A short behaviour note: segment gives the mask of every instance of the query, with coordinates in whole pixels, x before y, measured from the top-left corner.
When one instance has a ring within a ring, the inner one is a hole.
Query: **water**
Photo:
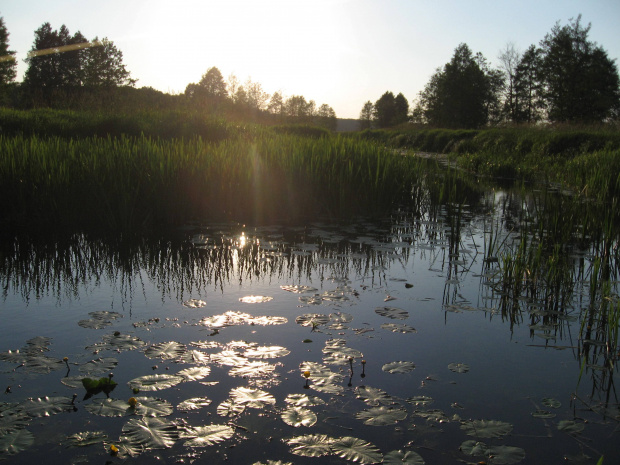
[[[495,288],[499,264],[484,259],[489,223],[506,212],[490,214],[502,197],[494,196],[482,206],[461,208],[456,217],[445,207],[432,214],[396,214],[381,221],[361,221],[345,224],[314,223],[298,228],[276,226],[259,228],[228,224],[192,227],[172,237],[113,244],[80,236],[52,243],[24,238],[5,245],[0,338],[0,387],[7,389],[0,405],[0,440],[9,463],[79,463],[108,460],[110,444],[120,446],[129,424],[142,418],[130,409],[125,416],[102,416],[91,413],[88,406],[107,397],[102,391],[86,399],[83,386],[67,386],[60,381],[73,377],[106,377],[111,370],[117,385],[108,397],[124,401],[136,395],[168,401],[174,411],[160,418],[174,431],[167,449],[136,448],[131,463],[190,463],[194,460],[237,463],[264,462],[321,463],[374,462],[397,450],[415,452],[427,463],[595,463],[604,453],[606,463],[617,463],[618,412],[611,372],[581,367],[578,354],[580,315],[588,287],[576,282],[575,298],[554,315],[548,313],[544,303],[523,299],[507,310]],[[162,390],[133,392],[127,382],[141,376],[175,374],[193,366],[208,366],[211,372],[202,379],[182,382]],[[216,409],[240,387],[263,391],[275,402],[224,418]],[[281,419],[291,408],[285,399],[292,394],[316,396],[325,403],[303,407],[317,415],[314,425],[293,427]],[[197,434],[193,426],[228,425],[233,436],[214,435],[204,448],[183,445]],[[78,394],[72,406],[34,412],[27,398],[70,397]],[[69,435],[98,430],[107,437],[85,447],[67,447]],[[144,342],[134,350],[116,350],[101,344],[106,340],[129,335]],[[182,347],[169,358],[148,358],[145,351],[164,342],[175,342]],[[373,407],[359,397],[363,386],[381,389],[390,399]],[[51,340],[36,344],[24,366],[9,354],[39,336]],[[287,354],[270,358],[248,357],[248,349],[278,346]],[[93,359],[113,357],[118,362],[98,372],[84,372],[84,364]],[[206,397],[211,403],[196,410],[181,411],[176,406],[193,397]],[[304,446],[292,453],[304,435],[314,435],[328,453],[317,457],[319,447]],[[388,373],[382,368],[392,362],[411,362],[416,368],[406,373]],[[56,361],[48,372],[30,369],[41,353]],[[340,376],[326,386],[319,384],[318,365]],[[346,349],[335,349],[339,364],[323,362],[334,338]],[[181,355],[182,351],[199,350],[207,360],[190,362]],[[8,424],[25,410],[26,422],[16,429]],[[218,325],[213,317],[228,313],[232,325]],[[473,443],[480,440],[481,456],[466,455]],[[281,286],[310,286],[311,292],[290,292]],[[427,396],[433,403],[415,406],[413,396]],[[391,331],[390,323],[416,329],[404,333]],[[247,296],[271,297],[254,304],[239,300]],[[317,313],[319,324],[303,326],[296,319],[308,320]],[[383,425],[376,407],[392,409]],[[382,306],[400,309],[383,316],[374,311]],[[307,381],[302,374],[309,362],[315,363]],[[206,306],[188,307],[190,299],[203,300]],[[450,364],[462,364],[464,373],[451,370]],[[531,415],[543,409],[549,419]],[[103,311],[119,313],[118,318],[106,317]],[[246,376],[234,376],[237,369],[246,369]],[[363,441],[351,446],[347,436]],[[17,447],[7,454],[12,440]]]

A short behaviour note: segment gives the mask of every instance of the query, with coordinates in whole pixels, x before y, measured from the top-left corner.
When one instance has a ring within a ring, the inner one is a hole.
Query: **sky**
[[[474,53],[481,52],[493,66],[499,66],[498,54],[510,42],[521,52],[532,44],[537,45],[558,21],[564,25],[581,14],[583,25],[591,24],[589,39],[601,45],[618,64],[620,56],[620,0],[225,0],[107,0],[102,2],[86,0],[0,0],[0,14],[9,33],[9,48],[17,52],[18,68],[17,81],[21,81],[27,66],[23,61],[34,42],[34,31],[48,21],[54,30],[66,25],[72,35],[79,30],[89,40],[108,38],[122,51],[124,63],[139,87],[147,86],[169,93],[183,93],[188,83],[197,83],[210,67],[217,66],[226,80],[233,73],[242,83],[248,79],[259,83],[268,94],[279,91],[285,96],[301,95],[319,105],[328,103],[340,118],[357,118],[365,102],[378,100],[384,92],[402,93],[412,104],[435,71],[450,60],[456,47],[464,41]]]

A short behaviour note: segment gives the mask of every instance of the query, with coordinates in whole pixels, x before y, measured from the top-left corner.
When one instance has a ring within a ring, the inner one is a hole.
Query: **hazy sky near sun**
[[[209,67],[217,66],[226,80],[232,72],[243,82],[249,77],[270,94],[279,90],[286,96],[301,95],[319,105],[325,103],[334,109],[338,117],[357,118],[365,101],[376,101],[385,91],[402,92],[411,104],[437,68],[449,61],[456,47],[464,41],[474,53],[481,52],[496,67],[499,53],[510,41],[523,52],[530,44],[538,44],[559,20],[562,25],[582,13],[582,25],[592,24],[589,38],[603,46],[613,60],[620,58],[620,1],[614,0],[229,0],[107,0],[103,2],[86,0],[0,0],[0,13],[8,30],[10,49],[16,51],[19,65],[17,81],[21,81],[26,65],[23,61],[34,42],[34,31],[48,21],[55,30],[66,24],[71,34],[79,31],[89,39],[108,37],[123,53],[124,63],[139,87],[149,86],[165,92],[182,93],[189,82],[197,83]]]

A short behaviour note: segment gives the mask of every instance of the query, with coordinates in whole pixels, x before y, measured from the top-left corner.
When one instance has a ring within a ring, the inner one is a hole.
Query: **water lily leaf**
[[[321,364],[314,362],[302,362],[300,365],[300,369],[302,376],[307,370],[310,374],[309,378],[313,383],[326,384],[333,384],[342,382],[344,378],[342,374],[333,372],[327,367]]]
[[[301,285],[281,285],[280,287],[282,290],[294,293],[303,293],[316,292],[319,290],[313,287]]]
[[[238,366],[246,364],[248,361],[244,355],[237,351],[233,350],[225,350],[211,356],[211,360],[216,363],[223,365],[230,366]]]
[[[198,350],[187,350],[180,358],[175,360],[180,363],[185,363],[197,365],[204,365],[208,364],[211,360],[209,354]]]
[[[207,305],[205,301],[197,299],[190,299],[188,300],[183,302],[183,306],[190,308],[201,308]]]
[[[96,376],[108,373],[114,369],[118,363],[118,359],[111,357],[101,358],[87,362],[79,367],[79,372],[92,376]]]
[[[0,437],[0,459],[4,456],[14,455],[21,452],[31,446],[34,442],[34,437],[32,433],[25,429],[19,429],[10,431]]]
[[[205,397],[194,397],[196,398],[191,398],[184,401],[177,405],[177,409],[183,411],[196,410],[209,405],[213,402],[211,400]]]
[[[312,383],[311,388],[319,392],[328,394],[337,395],[344,391],[344,387],[340,385],[336,385],[331,383],[324,383],[321,382],[317,383]]]
[[[427,422],[446,423],[450,421],[446,414],[442,410],[438,409],[429,409],[431,410],[419,411],[415,411],[413,414],[416,416],[423,418],[427,420]]]
[[[128,382],[130,389],[137,389],[143,391],[154,391],[166,389],[181,383],[184,379],[183,377],[175,375],[163,374],[159,374],[155,375],[148,375],[132,379]]]
[[[355,389],[355,393],[357,398],[363,400],[367,404],[373,406],[377,406],[381,403],[382,404],[388,404],[392,403],[392,397],[390,396],[384,391],[380,389],[368,386],[360,386]]]
[[[317,415],[313,412],[311,410],[299,407],[292,407],[285,410],[281,415],[282,420],[289,425],[295,427],[305,426],[309,427],[314,425],[317,421]]]
[[[120,417],[134,413],[134,408],[131,407],[126,400],[104,398],[106,399],[98,398],[100,399],[95,399],[90,403],[85,405],[85,409],[92,414],[109,417]]]
[[[246,296],[239,299],[240,302],[247,303],[264,303],[273,300],[273,297],[265,296],[258,296],[252,295],[250,296]]]
[[[166,359],[174,359],[180,357],[185,353],[187,349],[185,345],[174,341],[158,343],[151,346],[145,350],[145,356],[151,359],[157,358]]]
[[[474,440],[467,440],[460,445],[459,450],[465,454],[471,456],[478,456],[476,457],[485,456],[489,456],[489,447],[485,443]]]
[[[408,325],[404,324],[389,323],[385,323],[381,325],[381,328],[394,332],[406,334],[404,333],[416,333],[417,331],[416,329]]]
[[[542,400],[542,404],[547,407],[556,409],[561,407],[561,402],[553,398],[543,398]]]
[[[195,367],[187,368],[178,372],[176,376],[180,376],[186,381],[194,381],[203,379],[210,374],[212,368],[205,366],[200,367]]]
[[[23,412],[32,417],[46,417],[60,413],[74,410],[73,399],[68,397],[61,396],[57,397],[49,397],[42,397],[33,399],[29,399],[19,404],[19,407]]]
[[[433,398],[427,396],[421,395],[417,396],[413,396],[406,399],[407,402],[412,404],[415,406],[424,406],[429,405],[434,402]]]
[[[102,431],[86,431],[84,432],[78,433],[68,436],[64,445],[68,448],[73,447],[83,447],[102,443],[107,440],[107,434]]]
[[[50,373],[53,370],[63,369],[65,365],[62,360],[45,355],[41,353],[42,354],[27,355],[19,361],[25,363],[25,371],[44,374]]]
[[[382,316],[393,319],[398,319],[403,320],[409,318],[409,313],[402,309],[394,307],[389,307],[377,307],[374,312]]]
[[[142,449],[146,450],[157,449],[163,449],[172,447],[178,438],[179,434],[176,424],[170,421],[161,418],[153,417],[145,417],[138,419],[132,419],[124,425],[122,429],[121,442],[125,441],[133,449]]]
[[[251,465],[295,465],[291,462],[283,462],[279,460],[276,461],[272,460],[267,460],[266,463],[260,462],[256,462]]]
[[[468,421],[461,424],[461,429],[465,431],[468,435],[480,438],[500,438],[510,433],[513,427],[511,424],[505,422],[494,420],[474,420],[472,421]]]
[[[364,424],[376,426],[380,426],[394,424],[401,420],[404,420],[407,416],[406,410],[399,408],[395,408],[384,406],[380,406],[359,412],[355,417],[364,421]]]
[[[107,395],[111,393],[115,389],[118,384],[110,378],[106,377],[97,379],[85,378],[82,379],[82,386],[86,389],[87,393],[84,398],[84,400],[88,399],[93,396],[102,392],[103,392]]]
[[[262,408],[266,406],[275,404],[275,398],[267,392],[261,390],[241,387],[230,390],[230,397],[237,403],[239,403],[251,408]]]
[[[383,464],[392,465],[424,465],[425,463],[424,459],[415,451],[410,451],[394,450],[384,455],[383,460]]]
[[[331,445],[332,452],[339,457],[362,464],[372,464],[382,462],[383,458],[382,454],[375,445],[367,441],[358,438],[350,437],[341,437],[341,438],[334,440]]]
[[[250,358],[276,358],[283,357],[290,354],[290,350],[280,346],[262,346],[247,350],[244,355]]]
[[[229,376],[239,376],[252,378],[257,377],[267,376],[271,374],[275,369],[275,365],[270,364],[266,362],[260,361],[254,361],[250,362],[246,362],[245,364],[233,367],[229,372]]]
[[[319,457],[327,455],[331,453],[331,444],[333,440],[331,437],[323,434],[313,434],[309,435],[306,435],[294,437],[285,441],[287,445],[292,447],[291,452],[296,455],[312,457]]]
[[[285,402],[294,406],[299,407],[303,407],[320,405],[325,404],[324,400],[318,397],[314,396],[309,396],[305,394],[290,394],[285,398]]]
[[[583,423],[579,423],[575,421],[571,420],[564,420],[559,422],[557,426],[558,430],[571,434],[575,433],[579,433],[583,431],[585,427]]]
[[[363,353],[358,350],[346,346],[346,341],[343,339],[334,339],[326,342],[322,352],[327,355],[324,358],[325,363],[334,364],[349,364],[352,359],[363,357]]]
[[[339,324],[348,323],[352,321],[353,319],[353,315],[348,313],[340,312],[334,312],[329,315],[330,321],[334,324]]]
[[[82,388],[83,386],[82,379],[83,381],[84,376],[82,375],[83,376],[78,376],[64,377],[60,380],[62,384],[70,388],[75,389]]]
[[[502,445],[498,446],[491,446],[489,452],[492,457],[492,463],[500,465],[510,465],[515,464],[524,460],[526,455],[524,449],[518,447],[512,446],[505,446]]]
[[[237,402],[231,399],[227,399],[218,405],[217,410],[217,414],[221,416],[229,416],[231,417],[239,415],[245,410],[246,406],[245,404]]]
[[[173,413],[173,407],[167,400],[148,397],[137,397],[136,399],[137,403],[134,408],[136,414],[145,417],[158,417],[167,416]]]
[[[531,413],[532,417],[539,418],[548,419],[556,417],[556,414],[546,410],[538,409]]]
[[[449,363],[448,368],[452,371],[458,373],[465,373],[469,371],[470,370],[470,366],[466,364],[462,363]]]
[[[308,313],[297,317],[295,321],[298,324],[302,326],[307,326],[314,327],[327,324],[329,321],[329,316],[324,314]]]
[[[299,301],[305,304],[312,305],[321,305],[323,300],[321,296],[317,294],[310,296],[301,296],[299,297]]]
[[[138,337],[128,334],[122,334],[119,332],[114,332],[114,333],[102,336],[102,342],[86,347],[87,350],[97,352],[101,350],[114,350],[118,352],[133,350],[141,348],[147,344]]]
[[[395,361],[386,364],[382,366],[382,370],[389,373],[404,374],[412,371],[415,369],[415,365],[413,362],[401,361]]]
[[[234,434],[234,429],[227,425],[223,425],[211,424],[211,425],[195,427],[190,427],[187,431],[183,433],[183,437],[188,437],[192,438],[184,443],[185,446],[190,447],[205,447],[219,443],[231,438]]]

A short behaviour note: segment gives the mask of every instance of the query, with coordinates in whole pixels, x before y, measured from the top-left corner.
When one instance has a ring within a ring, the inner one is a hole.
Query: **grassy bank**
[[[404,130],[370,130],[360,133],[359,137],[365,140],[371,140],[396,148],[407,148],[419,151],[450,154],[461,167],[476,173],[496,177],[536,180],[561,183],[599,197],[606,198],[620,196],[620,132],[611,128],[499,128],[480,130],[456,130],[434,129]]]

